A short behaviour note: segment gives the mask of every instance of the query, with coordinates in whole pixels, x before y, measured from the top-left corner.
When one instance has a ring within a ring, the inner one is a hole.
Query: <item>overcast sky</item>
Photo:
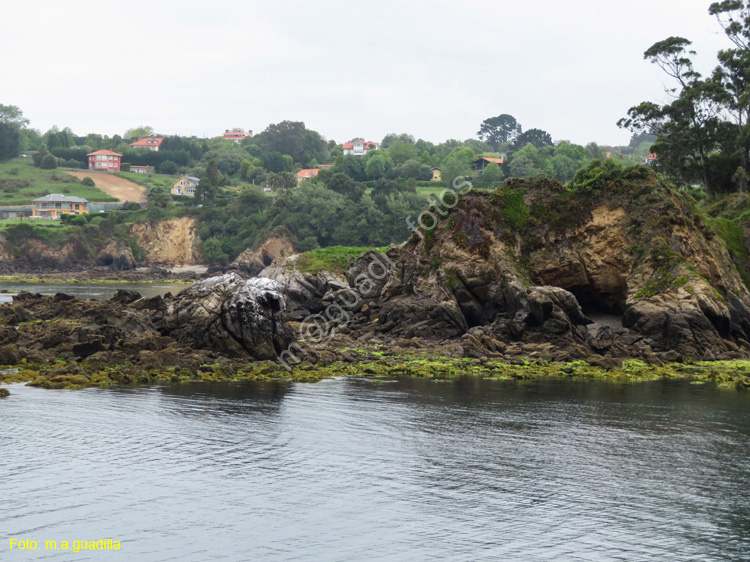
[[[626,3],[589,0],[475,0],[467,2],[440,0],[318,1],[276,0],[158,0],[121,2],[38,0],[3,2],[0,24],[1,80],[0,103],[20,106],[34,128],[44,131],[53,125],[70,126],[77,135],[93,132],[112,135],[140,125],[151,125],[160,134],[215,136],[234,126],[259,132],[280,120],[298,120],[339,143],[357,136],[379,141],[389,132],[406,132],[434,142],[474,137],[483,119],[505,113],[513,114],[525,128],[542,128],[558,139],[605,144],[627,143],[630,134],[615,127],[628,108],[643,100],[663,101],[665,80],[657,68],[642,59],[642,52],[655,42],[674,34],[690,38],[699,52],[699,69],[709,71],[726,40],[708,11],[708,0],[632,0]]]

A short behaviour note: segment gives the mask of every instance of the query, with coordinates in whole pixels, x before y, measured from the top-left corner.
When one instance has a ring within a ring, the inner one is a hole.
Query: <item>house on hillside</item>
[[[89,202],[83,198],[58,194],[50,194],[34,200],[33,203],[32,217],[39,217],[57,219],[64,214],[87,214],[90,212],[88,207]]]
[[[484,172],[483,171],[489,164],[494,163],[501,165],[505,162],[503,158],[490,158],[482,157],[472,162],[472,166],[474,171]]]
[[[188,176],[183,176],[174,184],[170,194],[175,195],[194,196],[199,183],[199,178]]]
[[[657,160],[658,160],[658,156],[654,153],[650,153],[652,154],[647,155],[645,161],[645,165],[650,166]]]
[[[153,151],[158,151],[164,139],[160,137],[152,137],[154,136],[142,139],[130,144],[131,147],[136,148],[144,148]]]
[[[344,155],[363,156],[370,150],[377,150],[379,145],[377,142],[365,141],[361,139],[356,139],[350,142],[344,143],[342,147]]]
[[[317,176],[321,169],[303,169],[297,173],[297,181],[298,185],[304,181],[311,178]]]
[[[156,172],[154,166],[142,166],[130,165],[130,172],[146,175],[152,175]]]
[[[442,177],[440,168],[434,167],[432,169],[432,177],[430,181],[434,181],[437,182],[442,181]]]
[[[241,130],[237,131],[231,131],[226,129],[223,136],[224,140],[231,140],[237,143],[239,143],[246,138],[252,137],[252,129],[247,132]]]
[[[121,161],[122,155],[118,153],[108,150],[101,150],[87,154],[89,161],[88,169],[93,170],[106,171],[111,172],[120,171],[121,167]]]

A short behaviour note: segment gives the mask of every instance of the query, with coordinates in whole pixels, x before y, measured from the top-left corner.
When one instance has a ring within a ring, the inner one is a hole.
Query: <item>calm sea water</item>
[[[273,561],[634,561],[746,561],[750,559],[750,396],[676,381],[626,385],[548,381],[519,384],[465,379],[446,384],[408,379],[387,382],[341,379],[312,384],[195,384],[102,390],[48,391],[13,384],[10,397],[0,402],[0,560]],[[45,552],[44,540],[98,540],[108,538],[120,541],[121,551]],[[39,551],[8,551],[10,538],[39,540]]]
[[[0,290],[4,289],[15,292],[26,291],[50,295],[58,293],[64,293],[81,298],[92,299],[110,299],[118,289],[128,289],[138,291],[144,297],[162,296],[169,292],[176,294],[188,286],[184,284],[164,283],[141,283],[135,282],[107,283],[21,283],[7,282],[9,283],[0,283]],[[0,304],[12,302],[13,293],[0,293]]]

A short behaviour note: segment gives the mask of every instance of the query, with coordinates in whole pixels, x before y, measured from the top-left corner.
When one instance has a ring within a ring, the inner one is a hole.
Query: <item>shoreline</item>
[[[468,378],[493,381],[525,381],[551,379],[578,381],[643,382],[662,380],[687,380],[694,384],[714,384],[719,388],[741,391],[750,389],[750,361],[742,360],[649,364],[637,359],[627,359],[613,367],[597,366],[585,361],[554,363],[521,359],[511,362],[466,358],[428,357],[424,354],[382,356],[372,359],[372,352],[362,350],[350,351],[348,358],[325,365],[304,363],[289,372],[278,363],[269,361],[247,363],[218,358],[215,363],[201,365],[194,369],[172,367],[148,369],[133,365],[102,365],[59,360],[49,365],[26,363],[4,366],[0,372],[0,384],[23,383],[40,388],[77,390],[85,388],[170,383],[266,381],[282,381],[312,383],[339,377],[364,378],[383,380],[402,378],[426,378],[440,384]]]

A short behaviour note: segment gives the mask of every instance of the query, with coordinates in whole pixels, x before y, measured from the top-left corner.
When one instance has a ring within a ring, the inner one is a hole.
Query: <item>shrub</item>
[[[51,154],[47,154],[41,159],[40,166],[41,169],[57,169],[57,159]]]
[[[95,183],[93,179],[91,177],[85,176],[81,181],[82,185],[85,185],[91,187],[95,187]]]
[[[87,224],[86,218],[82,215],[77,215],[72,217],[69,221],[71,225],[78,226],[83,226]]]

